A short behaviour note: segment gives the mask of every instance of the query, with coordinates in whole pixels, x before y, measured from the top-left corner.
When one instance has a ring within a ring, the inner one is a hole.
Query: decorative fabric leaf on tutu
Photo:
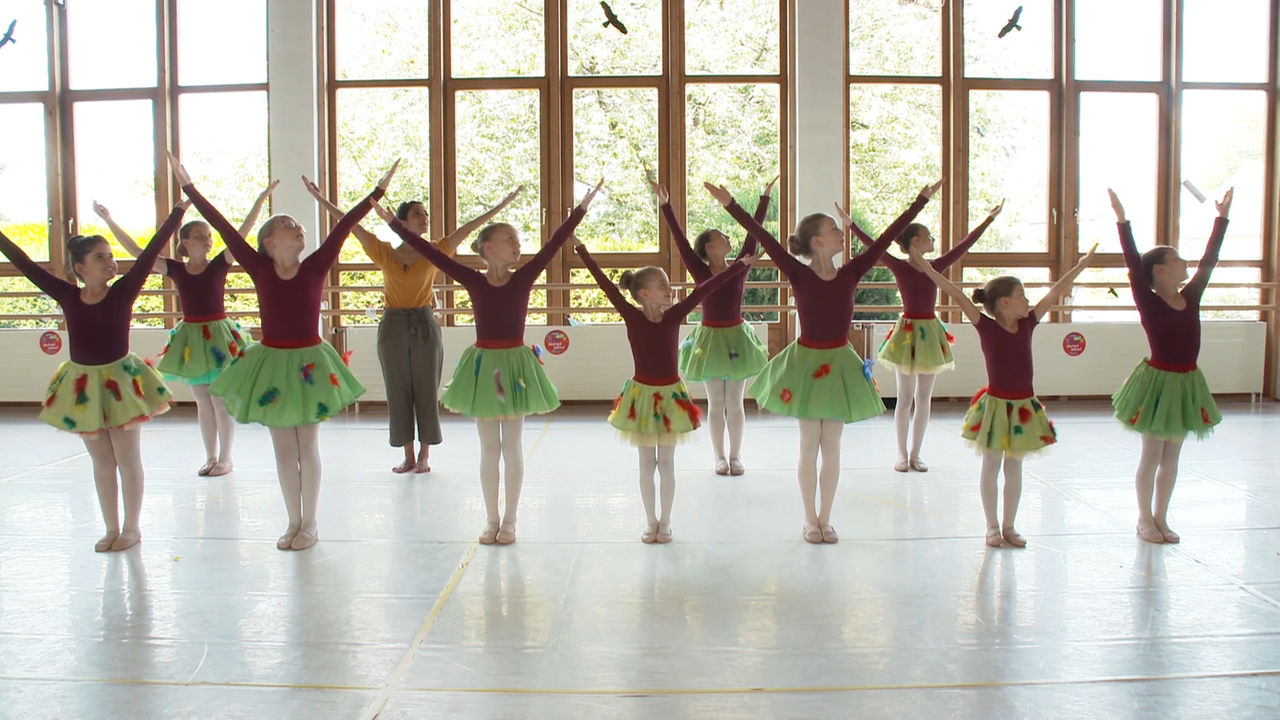
[[[1048,445],[1056,443],[1056,437],[1050,436],[1040,436],[1041,441]]]
[[[87,389],[88,379],[88,374],[80,374],[75,381],[74,388],[76,395],[75,406],[82,406],[88,403]]]
[[[162,397],[170,393],[166,386],[162,384],[157,387],[156,391],[158,395]]]
[[[222,368],[227,359],[227,354],[221,351],[219,348],[211,346],[210,348],[210,352],[214,359],[216,368]]]
[[[540,365],[545,365],[542,359],[543,350],[540,346],[536,344],[532,344],[531,347],[534,355]]]
[[[628,419],[633,421],[637,419],[636,405],[633,401],[629,406]]]
[[[893,337],[895,328],[890,327],[888,334],[886,336],[885,341],[888,341]]]
[[[43,404],[43,408],[47,409],[51,407],[54,403],[56,399],[57,393],[55,392],[52,394],[47,396]]]
[[[514,393],[518,394],[525,389],[526,385],[525,381],[521,378],[517,378],[513,388]]]
[[[1006,412],[1006,416],[1010,418],[1012,417],[1014,407],[1014,403],[1007,401],[1005,402],[1006,408],[1005,406]]]
[[[1026,424],[1030,422],[1033,416],[1032,411],[1026,407],[1022,407],[1018,409],[1018,422],[1021,424]]]
[[[985,387],[978,390],[972,398],[971,401],[971,406],[978,404],[979,402],[987,393],[988,388]]]
[[[506,399],[505,394],[506,394],[501,379],[501,370],[495,370],[493,376],[496,388],[496,391],[499,402],[505,403]]]
[[[691,401],[689,397],[680,393],[673,393],[673,399],[679,408],[681,408],[691,420],[694,427],[696,428],[700,426],[700,420],[701,412],[697,405]]]
[[[300,371],[302,378],[307,385],[314,385],[313,371],[316,363],[309,363],[300,367]]]
[[[1018,436],[1025,434],[1024,428],[1020,425],[1016,425],[1013,430],[1013,435]]]
[[[611,413],[616,412],[619,408],[623,399],[620,394],[615,400],[613,404],[611,409]]]
[[[484,352],[478,352],[475,358],[473,371],[473,375],[478,378],[480,371],[483,353]]]
[[[1043,406],[1033,397],[1030,402],[1034,411],[1037,413],[1043,413]]]
[[[145,395],[139,378],[135,377],[131,381],[132,388],[135,395],[140,399],[145,399]]]
[[[63,425],[69,430],[73,430],[77,427],[77,423],[71,418],[65,415],[62,419]]]
[[[1141,407],[1139,407],[1133,416],[1129,419],[1128,424],[1132,426],[1137,423],[1141,415]]]
[[[121,369],[133,378],[139,377],[142,373],[142,369],[135,364],[131,359],[122,364]]]
[[[976,424],[969,428],[969,431],[976,433],[981,429],[982,425],[982,420],[980,419]]]
[[[728,352],[729,359],[732,361],[736,361],[741,356],[738,350],[734,348],[730,348]]]
[[[904,323],[904,331],[908,332],[912,332],[914,329],[914,325],[912,321],[909,320]]]
[[[166,355],[170,348],[170,345],[167,341],[162,350],[158,353],[157,357],[162,357]]]
[[[212,338],[211,332],[208,325],[202,325],[202,334],[203,338],[206,342],[211,340]]]
[[[318,402],[316,416],[317,420],[322,421],[329,419],[331,416],[330,408],[324,402]]]
[[[1200,411],[1202,421],[1205,425],[1209,425],[1211,422],[1209,415],[1206,408],[1202,407]]]
[[[280,395],[279,388],[271,387],[259,397],[257,403],[261,407],[266,407],[277,401]]]
[[[788,389],[784,388],[780,394],[780,398],[784,404],[789,405],[793,398],[792,392]]]
[[[341,387],[339,376],[335,373],[330,373],[329,378],[330,384],[334,387]]]
[[[946,339],[949,344],[954,345],[956,342],[955,336],[951,333],[948,330],[945,334]]]
[[[927,341],[927,330],[926,326],[921,326],[919,330],[920,341]]]
[[[157,367],[155,360],[149,357],[144,359],[144,363],[153,369]]]
[[[122,402],[122,395],[119,383],[114,380],[109,378],[104,382],[104,387],[112,396],[116,402]]]
[[[662,419],[664,426],[665,432],[670,433],[671,431],[671,422],[669,417],[663,414]]]
[[[238,335],[237,335],[234,342],[230,342],[227,347],[228,353],[232,358],[239,358],[243,353],[241,349],[244,343]]]
[[[191,350],[190,346],[183,347],[182,357],[182,361],[184,364],[190,362],[191,354]]]
[[[662,415],[659,408],[662,401],[662,395],[657,392],[652,393],[653,407],[652,415],[655,420],[663,416]]]
[[[682,340],[679,347],[683,350],[687,349],[691,347],[693,343],[692,337],[687,337],[683,340]]]
[[[341,358],[345,366],[350,367],[350,360],[354,352],[353,350],[348,350],[342,354]]]
[[[820,379],[829,375],[831,369],[829,364],[823,364],[816,369],[812,374],[812,377],[816,379]]]
[[[874,360],[868,359],[863,362],[862,370],[865,378],[869,380],[873,378],[873,372]],[[914,354],[914,347],[913,349],[913,356]]]

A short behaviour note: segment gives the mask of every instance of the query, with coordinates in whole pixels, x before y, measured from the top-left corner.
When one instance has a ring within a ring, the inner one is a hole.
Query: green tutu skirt
[[[968,444],[981,454],[993,451],[1001,451],[1006,455],[1018,458],[1037,453],[1057,442],[1056,430],[1047,416],[1044,407],[1035,396],[1014,400],[994,397],[983,388],[975,397],[963,420],[962,436]]]
[[[730,327],[711,327],[699,324],[681,344],[679,351],[679,369],[688,381],[699,382],[710,380],[725,380],[740,381],[758,375],[768,361],[767,351],[755,333],[746,322]]]
[[[365,390],[333,347],[326,341],[303,348],[277,348],[258,343],[250,345],[209,387],[210,394],[224,398],[228,412],[239,423],[258,423],[269,427],[284,428],[321,423],[354,402]]]
[[[235,320],[225,319],[212,322],[180,322],[171,332],[164,348],[157,369],[166,380],[184,382],[191,385],[211,384],[237,358],[248,348],[248,335]]]
[[[954,339],[941,321],[936,318],[924,319],[901,317],[882,343],[877,354],[877,360],[880,364],[907,374],[935,374],[954,369],[952,346]]]
[[[171,394],[157,371],[133,353],[107,365],[88,366],[69,361],[60,366],[49,384],[39,418],[56,428],[93,437],[100,431],[133,427],[168,410]]]
[[[683,381],[661,385],[651,385],[640,382],[633,378],[626,382],[609,415],[609,423],[618,430],[619,437],[633,446],[648,447],[679,444],[693,438],[693,432],[701,425],[701,411],[692,401]]]
[[[447,389],[442,398],[443,405],[450,410],[468,417],[491,420],[513,418],[548,413],[559,407],[560,402],[554,385],[545,374],[540,361],[529,346],[497,349],[479,348],[473,345],[463,353]]]
[[[1199,440],[1207,437],[1222,418],[1202,373],[1198,368],[1185,372],[1175,372],[1152,367],[1145,358],[1133,371],[1126,382],[1112,397],[1115,416],[1125,428],[1166,441],[1183,441],[1193,432]]]
[[[750,392],[760,406],[775,414],[807,419],[837,419],[852,423],[882,414],[886,408],[871,377],[870,368],[848,344],[832,349],[819,349],[807,347],[795,341],[770,361],[750,386]]]

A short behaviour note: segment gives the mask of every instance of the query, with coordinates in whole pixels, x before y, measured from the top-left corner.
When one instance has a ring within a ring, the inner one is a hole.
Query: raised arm
[[[692,248],[684,231],[681,227],[670,203],[665,187],[651,183],[654,187],[659,199],[661,214],[672,236],[673,241],[676,246],[687,269],[697,282],[702,282],[710,278],[712,274],[706,262]]]
[[[325,211],[336,220],[340,221],[346,216],[344,212],[327,198],[313,181],[303,175],[302,179],[307,190]],[[381,254],[378,250],[379,245],[385,244],[374,234],[357,223],[352,229],[352,233],[357,237],[366,253],[371,259],[375,259]]]
[[[524,189],[523,184],[503,198],[497,205],[459,227],[452,233],[446,236],[445,243],[450,253],[456,252],[459,245],[465,238],[487,223],[510,204]]]
[[[271,262],[268,258],[258,253],[216,208],[197,191],[189,174],[173,154],[168,153],[171,167],[181,187],[200,212],[219,233],[231,254],[251,276],[258,271],[264,262]]]
[[[1215,203],[1218,211],[1218,216],[1215,220],[1214,227],[1203,256],[1197,265],[1195,274],[1187,285],[1185,291],[1186,295],[1192,295],[1197,299],[1201,296],[1218,261],[1228,223],[1229,210],[1233,200],[1234,188],[1230,188],[1221,202]]]
[[[636,306],[629,301],[618,287],[603,271],[591,256],[586,246],[575,239],[575,250],[582,261],[610,302],[620,313],[629,310],[636,310]]]
[[[1117,219],[1117,226],[1123,259],[1128,270],[1129,281],[1135,303],[1140,304],[1152,291],[1150,281],[1143,266],[1132,232],[1131,224],[1127,221],[1123,206],[1114,190],[1109,188],[1108,193],[1112,207]]]
[[[733,278],[746,274],[757,258],[753,256],[744,256],[735,260],[729,269],[714,276],[705,282],[697,286],[686,298],[672,306],[666,313],[674,313],[681,320],[688,316],[703,300]]]
[[[78,291],[78,286],[54,275],[31,259],[27,254],[0,231],[0,253],[4,254],[17,269],[43,292],[60,303]]]
[[[1004,202],[1002,201],[999,205],[993,208],[983,222],[969,233],[962,242],[955,246],[945,254],[932,261],[931,266],[940,271],[944,271],[965,255],[1002,211]]]
[[[855,257],[838,271],[838,275],[843,276],[851,275],[859,279],[876,264],[886,252],[890,243],[899,237],[905,229],[923,209],[942,184],[941,180],[923,189],[912,205],[891,224],[866,250]]]
[[[558,226],[544,246],[526,263],[517,270],[515,274],[525,277],[535,278],[546,268],[563,245],[573,236],[573,232],[584,217],[588,207],[603,185],[603,177],[594,188],[585,195],[583,199],[570,215]]]
[[[395,215],[379,204],[374,202],[373,209],[403,241],[443,272],[467,287],[472,283],[484,281],[479,272],[455,259],[405,226]]]
[[[254,204],[242,223],[239,228],[239,233],[243,236],[250,232],[255,224],[266,202],[279,184],[280,180],[274,180],[268,186],[257,198]]]
[[[337,260],[343,244],[352,231],[371,210],[374,202],[380,200],[385,194],[385,186],[380,184],[367,196],[346,213],[334,227],[315,253],[305,259],[304,263],[322,268],[325,273],[329,271]]]
[[[955,300],[971,323],[976,325],[981,321],[982,313],[962,289],[937,271],[914,247],[909,254],[909,261],[912,267],[924,273],[948,296]]]
[[[183,201],[176,204],[168,217],[149,242],[147,246],[138,256],[132,268],[120,279],[111,286],[110,293],[125,293],[131,298],[136,298],[156,262],[160,252],[167,244],[181,223],[184,215],[191,203],[190,201]]]
[[[787,278],[805,266],[794,258],[767,230],[742,208],[723,186],[717,186],[705,182],[704,186],[713,197],[722,204],[732,217],[754,238],[762,245],[783,276]]]
[[[1035,306],[1030,313],[1038,320],[1043,317],[1055,303],[1060,296],[1068,292],[1076,279],[1091,263],[1099,246],[1095,244],[1078,262],[1076,266],[1056,282],[1047,293]]]
[[[763,223],[767,218],[768,210],[771,199],[772,189],[779,178],[775,177],[766,187],[758,202],[756,210],[753,217],[757,224],[763,227]],[[749,232],[743,246],[737,257],[742,258],[758,255],[759,241]]]
[[[117,242],[134,258],[138,258],[143,251],[126,231],[114,221],[108,209],[96,200],[91,204],[94,211],[108,226]],[[167,274],[167,265],[164,258],[157,258],[154,262],[152,271],[161,274]]]

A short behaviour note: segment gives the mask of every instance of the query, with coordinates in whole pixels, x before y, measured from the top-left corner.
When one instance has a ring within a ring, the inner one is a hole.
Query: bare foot
[[[419,453],[414,469],[415,474],[419,474],[431,472],[431,468],[429,464],[429,452],[425,447],[422,452]]]
[[[1000,529],[997,527],[989,527],[986,532],[985,540],[986,544],[990,547],[998,548],[1002,546],[1003,539]]]
[[[1164,535],[1154,524],[1149,524],[1139,523],[1137,527],[1137,533],[1141,540],[1155,544],[1162,544],[1166,542]]]
[[[224,476],[232,471],[234,466],[230,461],[226,462],[217,462],[207,474],[210,477]]]
[[[399,474],[404,474],[416,469],[416,463],[410,459],[406,459],[405,461],[393,468],[393,472]]]
[[[126,550],[136,545],[140,542],[141,538],[140,532],[135,530],[124,530],[119,536],[111,545],[111,551],[121,551]]]
[[[1007,527],[1002,529],[1002,533],[1003,539],[1011,545],[1019,548],[1026,547],[1027,543],[1026,539],[1012,527]]]
[[[119,536],[119,531],[111,531],[102,537],[95,545],[95,552],[107,552],[111,550],[113,544]]]

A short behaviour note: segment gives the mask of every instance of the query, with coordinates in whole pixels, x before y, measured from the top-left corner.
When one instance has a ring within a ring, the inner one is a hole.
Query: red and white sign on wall
[[[569,336],[563,330],[553,330],[548,332],[544,339],[544,346],[548,352],[554,355],[560,355],[566,352],[570,344]]]
[[[1086,350],[1086,341],[1083,335],[1078,332],[1070,332],[1063,338],[1063,350],[1068,356],[1075,357],[1079,356]]]
[[[55,355],[62,350],[63,342],[58,332],[49,331],[42,334],[39,339],[39,345],[42,351],[48,355]]]

